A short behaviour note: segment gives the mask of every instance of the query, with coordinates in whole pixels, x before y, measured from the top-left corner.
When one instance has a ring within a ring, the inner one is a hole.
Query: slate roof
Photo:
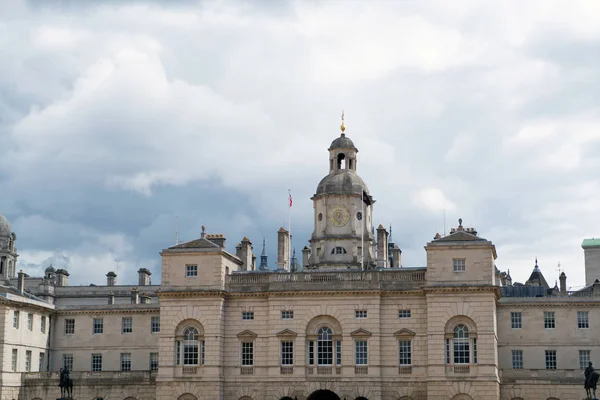
[[[432,241],[436,242],[446,242],[469,241],[488,241],[485,239],[477,236],[468,232],[460,230],[450,234],[446,236],[441,237]]]
[[[169,249],[177,249],[208,248],[220,248],[220,246],[209,240],[204,238],[201,238],[182,243],[169,247]]]

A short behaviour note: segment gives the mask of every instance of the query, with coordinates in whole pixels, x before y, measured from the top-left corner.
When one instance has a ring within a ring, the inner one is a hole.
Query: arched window
[[[198,365],[199,352],[198,337],[198,332],[196,328],[192,327],[187,327],[184,332],[183,349],[183,365]]]
[[[318,330],[317,343],[317,361],[318,365],[333,365],[333,335],[332,330],[328,327],[322,327]]]
[[[470,352],[469,333],[468,329],[465,325],[461,324],[455,327],[454,330],[453,346],[454,354],[454,364],[470,364]]]
[[[343,254],[347,254],[347,253],[346,249],[340,246],[339,246],[332,248],[331,254],[339,254],[339,255]]]

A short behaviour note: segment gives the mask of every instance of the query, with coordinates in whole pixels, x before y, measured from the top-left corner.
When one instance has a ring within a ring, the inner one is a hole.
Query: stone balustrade
[[[155,383],[156,376],[156,372],[144,371],[108,371],[90,372],[92,371],[78,372],[75,371],[70,373],[70,377],[73,381],[75,386],[98,384],[124,384]],[[22,381],[25,386],[31,385],[48,384],[58,385],[59,381],[59,372],[26,372],[22,374]]]
[[[320,290],[343,289],[415,289],[424,285],[426,268],[411,268],[409,269],[398,269],[363,271],[326,271],[311,272],[307,271],[294,273],[272,272],[262,272],[234,273],[226,277],[226,289],[233,292],[296,290]]]

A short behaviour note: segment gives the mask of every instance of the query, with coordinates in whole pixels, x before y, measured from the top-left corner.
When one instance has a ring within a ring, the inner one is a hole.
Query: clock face
[[[341,206],[333,206],[329,211],[328,220],[331,225],[339,227],[343,226],[347,224],[350,218],[350,213],[345,207]]]

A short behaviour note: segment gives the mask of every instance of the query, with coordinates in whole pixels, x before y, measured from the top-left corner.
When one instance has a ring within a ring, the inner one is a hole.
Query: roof
[[[361,195],[363,190],[368,197],[369,191],[365,183],[355,171],[351,170],[339,170],[324,177],[319,183],[316,191],[316,195],[319,195],[327,193],[343,194],[350,193]]]
[[[334,149],[340,148],[343,149],[353,149],[357,150],[352,140],[347,137],[346,137],[344,133],[341,133],[341,136],[337,138],[332,142],[330,147],[329,150]]]
[[[432,241],[436,242],[446,242],[469,241],[487,241],[486,239],[482,238],[470,233],[460,230],[462,231],[457,231],[446,236],[441,237]]]
[[[10,235],[11,231],[11,226],[8,220],[4,215],[0,214],[0,235],[5,236],[6,236]]]
[[[584,239],[581,246],[584,248],[589,247],[600,247],[600,238],[591,238],[589,239]]]
[[[220,246],[209,240],[204,238],[201,238],[186,242],[169,247],[169,249],[185,249],[190,248],[188,249],[197,248],[221,248]]]

